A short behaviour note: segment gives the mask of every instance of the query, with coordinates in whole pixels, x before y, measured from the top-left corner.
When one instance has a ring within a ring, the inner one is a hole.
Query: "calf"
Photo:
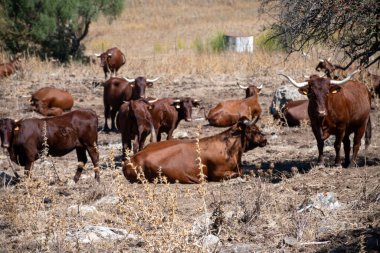
[[[42,150],[46,147],[48,148],[48,155],[61,157],[75,149],[77,154],[78,162],[77,172],[74,177],[74,182],[78,181],[87,161],[86,150],[88,153],[94,166],[95,180],[100,181],[98,164],[99,158],[99,154],[97,150],[97,142],[98,136],[97,134],[98,120],[96,113],[91,110],[77,110],[60,116],[40,119],[36,118],[32,118],[16,121],[6,118],[0,120],[0,128],[1,146],[8,149],[11,160],[25,168],[25,175],[29,176],[32,165],[40,156]]]
[[[227,130],[214,136],[207,137],[197,140],[171,140],[148,144],[144,149],[133,156],[130,160],[123,163],[123,172],[125,177],[132,182],[139,181],[138,174],[141,170],[145,175],[146,179],[152,181],[160,175],[165,176],[169,182],[192,183],[201,183],[201,171],[208,181],[220,181],[224,179],[241,176],[242,172],[239,168],[242,154],[257,147],[261,147],[265,146],[267,142],[265,137],[254,123],[249,121],[246,117],[241,117],[237,123]]]
[[[190,121],[192,120],[192,107],[195,106],[195,107],[199,106],[199,100],[196,100],[189,97],[184,97],[180,98],[166,98],[160,99],[153,103],[151,107],[150,112],[151,113],[155,131],[157,134],[157,141],[161,141],[161,134],[166,132],[167,136],[167,140],[171,139],[174,131],[178,125],[181,120]]]
[[[21,62],[19,58],[20,57],[16,57],[9,62],[8,63],[4,63],[0,64],[0,78],[4,78],[13,74],[14,73],[20,68]]]
[[[262,110],[259,104],[258,97],[259,93],[263,86],[257,87],[255,85],[245,86],[237,85],[241,88],[246,90],[246,99],[240,99],[228,100],[220,103],[210,110],[207,116],[205,115],[206,120],[208,120],[211,126],[222,127],[226,127],[231,126],[238,121],[239,117],[244,116],[253,119],[256,117],[255,123],[259,119]]]
[[[125,157],[125,151],[127,148],[132,151],[132,140],[134,141],[133,152],[136,153],[142,149],[144,145],[146,138],[151,133],[153,141],[156,141],[155,133],[151,115],[148,109],[149,103],[144,100],[140,99],[141,100],[133,100],[124,102],[119,111],[117,118],[117,126],[121,133],[122,139],[123,157]]]
[[[147,79],[144,77],[138,77],[134,79],[120,78],[115,77],[109,79],[103,84],[104,88],[103,96],[104,110],[104,115],[105,121],[103,129],[106,132],[110,131],[107,120],[111,116],[111,130],[116,132],[115,119],[116,115],[120,107],[123,103],[123,101],[135,100],[141,98],[145,98],[145,91],[146,87],[152,87],[154,82],[160,78],[151,79]]]
[[[124,65],[126,61],[125,55],[116,47],[112,48],[107,50],[107,51],[100,54],[95,54],[96,56],[100,58],[100,65],[103,69],[105,75],[105,79],[107,79],[107,75],[109,72],[111,77],[114,72],[115,77],[117,75],[117,71],[118,71],[120,67]]]
[[[319,155],[318,158],[318,165],[324,165],[323,149],[324,147],[324,141],[331,135],[336,135],[334,146],[336,154],[335,162],[335,166],[341,166],[340,150],[342,141],[344,145],[345,160],[344,166],[349,167],[356,164],[357,155],[361,144],[361,140],[365,133],[366,149],[370,142],[371,134],[370,109],[370,95],[368,90],[365,85],[359,82],[350,80],[356,71],[344,79],[340,81],[323,78],[313,75],[307,82],[297,83],[291,78],[284,75],[293,85],[299,88],[299,92],[309,97],[308,113],[311,123],[312,130],[317,141]],[[352,160],[350,160],[350,135],[354,132],[353,145],[353,151]]]
[[[72,95],[68,92],[63,90],[52,87],[44,87],[32,94],[31,99],[31,105],[35,111],[45,116],[58,116],[62,114],[64,110],[70,110],[74,103]]]

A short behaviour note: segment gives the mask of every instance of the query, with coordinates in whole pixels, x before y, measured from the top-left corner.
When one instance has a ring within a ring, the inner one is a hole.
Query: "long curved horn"
[[[100,54],[93,54],[97,57],[100,57],[102,55]]]
[[[108,56],[112,56],[112,53],[108,53]]]
[[[158,99],[157,97],[156,99],[150,100],[148,100],[148,103],[151,104],[159,100]]]
[[[260,90],[263,88],[263,84],[262,84],[258,87],[256,88]]]
[[[304,82],[298,83],[295,81],[290,77],[286,75],[280,73],[279,75],[281,75],[287,78],[295,87],[300,88],[308,84],[308,82]]]
[[[130,82],[130,83],[135,81],[135,79],[130,79],[126,77],[122,77],[127,81]]]
[[[319,59],[320,62],[324,62],[324,59]]]
[[[174,102],[172,103],[178,103],[182,100],[178,99],[176,99],[172,101]]]
[[[202,100],[197,99],[193,99],[193,103],[194,102],[198,103],[202,101]]]
[[[157,81],[160,77],[158,77],[154,79],[146,79],[147,82],[153,82]]]
[[[329,63],[331,59],[331,58],[330,56],[327,60]]]
[[[237,84],[240,88],[245,89],[249,88],[247,87],[249,86],[244,86],[237,82]]]
[[[356,73],[360,72],[360,69],[358,69],[356,70],[352,73],[348,75],[345,79],[341,80],[330,80],[330,83],[333,84],[337,85],[341,85],[350,80]]]

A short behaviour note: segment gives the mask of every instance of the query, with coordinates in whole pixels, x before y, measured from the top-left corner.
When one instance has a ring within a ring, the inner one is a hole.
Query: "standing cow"
[[[98,119],[96,113],[91,110],[77,110],[60,116],[40,119],[36,118],[32,118],[16,121],[6,118],[0,120],[0,128],[1,146],[8,149],[11,160],[25,168],[25,175],[29,176],[33,164],[40,156],[42,150],[47,146],[49,155],[59,157],[65,155],[75,149],[77,154],[78,164],[77,171],[74,177],[74,182],[78,181],[87,161],[86,151],[87,151],[94,166],[95,180],[100,181],[98,164],[99,160],[99,154],[97,148],[97,142],[98,136],[97,132],[98,124]]]
[[[335,135],[336,139],[334,145],[336,156],[334,166],[341,166],[340,148],[343,140],[344,147],[345,159],[344,166],[349,167],[355,165],[362,138],[365,133],[365,143],[367,148],[370,142],[371,134],[370,109],[370,95],[368,90],[365,85],[359,82],[350,80],[357,70],[346,78],[340,81],[324,78],[314,75],[306,82],[298,83],[288,76],[284,75],[293,85],[299,88],[300,93],[308,96],[309,101],[308,112],[313,132],[317,142],[319,155],[318,158],[318,165],[324,165],[323,149],[324,147],[324,141],[331,135]],[[354,132],[352,161],[350,159],[350,153],[351,149],[349,136]]]
[[[116,115],[120,107],[123,103],[123,101],[135,100],[141,98],[145,98],[145,93],[146,87],[152,87],[154,82],[160,78],[151,79],[147,79],[144,77],[138,77],[134,79],[122,78],[113,77],[109,79],[103,84],[104,88],[103,96],[104,110],[104,115],[105,121],[103,130],[106,132],[110,131],[108,124],[108,118],[111,117],[111,131],[116,131],[115,120]]]
[[[201,183],[200,169],[208,181],[218,181],[243,175],[239,167],[242,154],[257,147],[264,147],[267,142],[265,137],[254,123],[245,117],[241,117],[236,124],[223,132],[213,136],[203,138],[198,141],[193,139],[189,140],[170,140],[148,144],[145,148],[123,163],[123,171],[124,175],[129,181],[134,182],[138,181],[138,174],[141,169],[147,180],[152,181],[160,175],[167,177],[168,181],[173,183],[177,181],[180,183]]]
[[[132,150],[132,140],[134,144],[133,148],[133,152],[136,153],[141,150],[144,146],[145,141],[148,135],[152,133],[152,141],[156,142],[156,137],[151,114],[150,114],[149,110],[150,104],[143,99],[126,101],[125,101],[121,107],[117,116],[117,121],[116,119],[117,126],[121,133],[122,138],[123,158],[126,158],[124,153],[126,149]]]
[[[52,87],[44,87],[32,94],[31,99],[31,105],[34,110],[39,113],[45,116],[58,116],[62,114],[66,110],[70,110],[74,103],[72,95],[68,92],[63,90]]]
[[[207,116],[205,115],[206,120],[208,120],[211,126],[222,127],[226,127],[234,125],[240,117],[244,116],[253,119],[256,117],[255,123],[259,118],[262,111],[259,103],[258,96],[259,93],[262,88],[262,85],[258,87],[254,85],[244,86],[238,84],[240,88],[245,89],[246,91],[246,97],[243,99],[237,99],[229,100],[221,102],[214,107],[209,112]]]
[[[107,51],[100,54],[95,54],[96,56],[100,58],[100,65],[103,69],[105,75],[105,79],[107,79],[107,73],[111,73],[110,74],[111,77],[114,72],[115,77],[117,75],[117,71],[118,71],[120,67],[124,65],[126,61],[125,55],[116,47],[112,48],[107,50]]]
[[[161,141],[161,134],[166,132],[167,136],[167,140],[171,139],[174,131],[182,119],[188,122],[192,120],[192,107],[198,107],[200,101],[189,97],[182,97],[180,98],[166,98],[160,99],[154,102],[151,107],[150,111],[157,136],[157,141]]]

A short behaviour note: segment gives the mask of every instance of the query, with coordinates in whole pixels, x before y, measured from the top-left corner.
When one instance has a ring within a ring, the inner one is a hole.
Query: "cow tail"
[[[367,151],[367,149],[371,142],[372,133],[372,129],[371,118],[369,117],[367,124],[366,130],[365,133],[365,148]]]

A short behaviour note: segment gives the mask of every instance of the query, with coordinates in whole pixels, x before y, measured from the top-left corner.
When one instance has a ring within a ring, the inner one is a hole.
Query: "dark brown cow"
[[[70,110],[74,103],[72,95],[68,92],[63,90],[52,87],[44,87],[32,94],[31,101],[31,105],[35,111],[43,115],[48,116],[57,116],[62,115],[63,111]]]
[[[144,77],[138,77],[134,79],[120,78],[115,77],[109,79],[103,84],[104,88],[103,97],[104,109],[104,113],[105,121],[103,130],[107,132],[110,130],[107,121],[110,116],[111,118],[111,130],[116,132],[115,122],[115,118],[118,111],[120,107],[123,103],[123,101],[135,100],[141,98],[145,98],[145,91],[146,87],[152,87],[154,82],[160,78],[152,79],[147,79]]]
[[[324,165],[323,149],[324,147],[324,141],[331,135],[336,135],[334,146],[336,153],[335,166],[341,166],[340,149],[342,140],[344,145],[345,159],[344,166],[350,167],[356,164],[357,155],[361,144],[361,139],[365,133],[366,149],[370,142],[371,135],[370,110],[370,95],[368,90],[365,85],[359,82],[350,80],[356,71],[343,80],[339,81],[319,77],[314,75],[306,82],[298,83],[289,77],[284,75],[294,85],[299,88],[300,93],[308,96],[309,100],[308,112],[313,132],[317,141],[319,154],[318,159],[318,165]],[[353,155],[350,161],[350,140],[349,136],[354,133]]]
[[[105,75],[105,79],[107,79],[107,73],[111,72],[110,73],[111,77],[113,72],[116,77],[118,71],[120,67],[124,65],[126,61],[125,55],[116,47],[113,48],[107,50],[107,51],[100,54],[96,54],[96,56],[100,58],[100,65],[103,69]]]
[[[19,57],[17,57],[8,62],[9,63],[4,63],[0,64],[0,78],[3,78],[11,75],[14,73],[20,68],[21,62]]]
[[[9,154],[12,161],[20,165],[25,167],[25,175],[29,176],[32,165],[40,156],[42,150],[46,147],[48,148],[48,155],[61,157],[75,149],[77,154],[78,161],[78,165],[74,180],[76,183],[78,181],[87,161],[86,150],[88,153],[94,166],[95,178],[99,182],[99,170],[98,166],[99,156],[97,149],[97,136],[98,119],[96,113],[91,110],[77,110],[60,116],[41,119],[35,118],[24,119],[19,121],[15,121],[11,119],[0,119],[0,126],[1,146],[8,149]],[[47,138],[46,142],[47,146],[44,146],[44,138]]]
[[[282,120],[286,122],[284,123],[290,127],[296,126],[300,126],[302,121],[309,121],[308,108],[309,101],[307,100],[298,100],[294,101],[288,101],[281,110],[283,116]]]
[[[254,85],[244,86],[238,84],[240,88],[245,89],[246,91],[246,99],[239,99],[229,100],[221,102],[209,111],[208,115],[204,117],[209,121],[210,126],[222,127],[226,127],[231,126],[238,121],[239,117],[244,116],[253,119],[257,117],[255,123],[259,118],[262,111],[258,99],[258,94],[262,88],[262,84],[259,88]]]
[[[154,127],[157,134],[157,141],[161,141],[161,134],[166,132],[167,136],[167,140],[171,139],[174,131],[178,125],[181,120],[190,121],[192,120],[192,106],[196,107],[199,106],[199,101],[188,97],[184,97],[180,98],[166,98],[160,99],[154,102],[151,107],[150,112],[152,116]]]
[[[177,181],[181,183],[200,183],[200,172],[199,163],[201,163],[202,171],[208,181],[219,181],[230,178],[241,176],[242,172],[239,168],[242,154],[257,147],[264,147],[267,142],[265,137],[253,122],[249,122],[246,117],[241,117],[237,123],[227,130],[216,135],[199,139],[199,143],[195,140],[171,140],[148,144],[144,149],[133,156],[129,161],[125,161],[123,165],[123,172],[126,178],[132,182],[138,181],[138,177],[137,172],[142,170],[149,181],[153,181],[160,174],[167,177],[168,181],[173,183]]]
[[[151,115],[148,109],[151,106],[148,102],[142,99],[138,100],[132,100],[124,102],[119,111],[116,122],[117,126],[121,133],[122,138],[123,156],[125,158],[125,152],[126,148],[132,151],[132,141],[134,141],[133,152],[136,153],[142,149],[144,145],[146,138],[151,133],[153,141],[156,141],[155,133],[154,129]]]

